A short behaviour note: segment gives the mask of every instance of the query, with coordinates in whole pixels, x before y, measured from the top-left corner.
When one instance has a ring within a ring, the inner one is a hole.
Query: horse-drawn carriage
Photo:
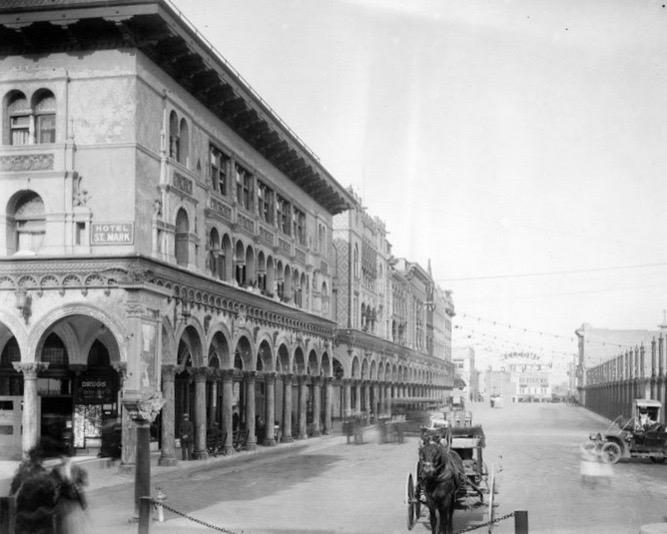
[[[485,436],[481,426],[458,427],[448,426],[441,428],[422,429],[419,456],[415,472],[408,475],[407,483],[408,529],[412,529],[421,514],[421,506],[425,504],[429,509],[432,532],[452,532],[452,516],[454,508],[468,508],[484,504],[484,494],[489,493],[488,478],[488,470],[483,460],[483,449],[485,445]],[[470,503],[470,499],[476,499],[476,503]]]

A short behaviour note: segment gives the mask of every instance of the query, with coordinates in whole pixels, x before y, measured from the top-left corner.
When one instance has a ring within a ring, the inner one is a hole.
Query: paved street
[[[416,439],[401,445],[346,445],[338,438],[322,442],[312,441],[311,447],[276,456],[255,456],[256,460],[226,467],[207,466],[207,470],[181,471],[155,477],[152,485],[163,482],[170,506],[204,521],[235,532],[256,533],[407,533],[404,498],[407,474],[414,470],[417,457]],[[519,404],[493,410],[485,404],[475,404],[474,423],[483,423],[487,438],[485,459],[490,468],[493,464],[500,470],[497,516],[519,509],[529,510],[530,533],[638,533],[640,525],[660,521],[667,512],[667,466],[638,461],[624,462],[613,467],[615,474],[610,485],[583,486],[579,472],[580,446],[590,432],[605,428],[604,420],[580,408],[557,404]],[[91,491],[93,504],[92,519],[97,522],[95,532],[134,533],[137,527],[127,523],[132,504],[132,486],[117,486]],[[167,512],[167,523],[154,525],[153,532],[214,532],[204,527]],[[455,512],[455,529],[459,530],[482,517],[482,510]],[[498,523],[493,533],[513,533],[513,519]],[[429,531],[423,517],[413,532],[422,533]]]

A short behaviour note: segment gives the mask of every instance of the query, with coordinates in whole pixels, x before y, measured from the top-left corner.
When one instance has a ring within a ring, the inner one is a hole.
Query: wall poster
[[[145,322],[142,326],[142,345],[140,363],[139,361],[140,372],[139,385],[141,390],[151,389],[157,391],[160,389],[158,368],[157,345],[158,341],[157,336],[157,325]]]

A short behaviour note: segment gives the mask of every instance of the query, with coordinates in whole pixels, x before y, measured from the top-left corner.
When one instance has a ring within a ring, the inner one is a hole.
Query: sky
[[[455,308],[453,344],[474,346],[480,363],[495,366],[503,352],[532,352],[562,372],[577,350],[574,331],[585,322],[600,328],[657,330],[667,306],[667,9],[661,0],[175,0],[171,0],[318,157],[341,185],[354,187],[370,214],[386,222],[394,255],[427,266],[430,259],[434,278],[443,289],[452,290]]]

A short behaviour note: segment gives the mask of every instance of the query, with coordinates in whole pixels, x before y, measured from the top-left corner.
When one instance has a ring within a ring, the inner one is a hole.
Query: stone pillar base
[[[129,475],[134,474],[135,470],[136,464],[132,463],[127,463],[121,462],[119,466],[119,468],[118,473],[122,475]]]
[[[276,439],[272,438],[271,439],[265,440],[263,444],[265,446],[276,446],[277,444],[277,443]]]
[[[322,430],[322,435],[329,436],[327,435],[331,435],[331,431],[329,430],[324,430],[323,432]]]
[[[196,460],[203,460],[208,459],[209,455],[206,451],[194,451],[193,454],[193,459]]]
[[[314,430],[312,434],[312,437],[319,437],[323,434],[318,430]]]
[[[226,455],[231,455],[235,453],[236,452],[234,448],[231,446],[225,446],[223,450],[223,454]]]
[[[294,438],[290,436],[283,436],[281,440],[281,443],[290,443],[294,442]]]
[[[166,457],[160,457],[158,460],[158,465],[161,466],[173,466],[177,465],[178,461],[175,457],[168,457],[164,456]]]
[[[309,437],[305,434],[299,434],[296,439],[299,440],[304,440],[308,438]]]
[[[256,442],[248,442],[246,448],[246,450],[251,451],[253,451],[257,449],[257,445]]]

